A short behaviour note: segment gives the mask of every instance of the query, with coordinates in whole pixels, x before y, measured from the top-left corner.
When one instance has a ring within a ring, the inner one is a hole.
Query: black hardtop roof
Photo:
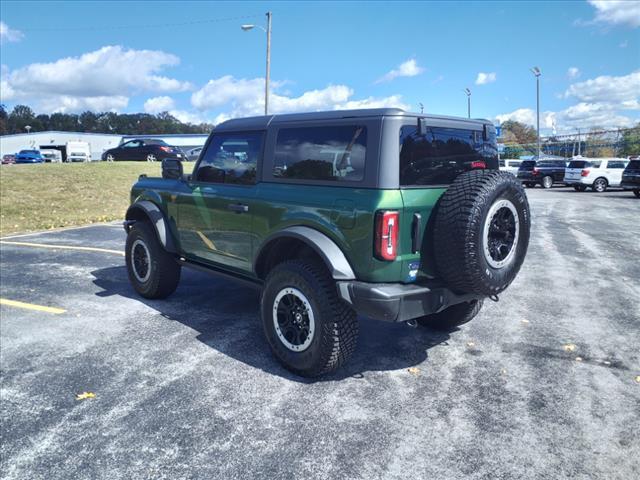
[[[452,120],[476,124],[491,124],[490,120],[480,119],[471,119],[460,117],[424,114],[408,112],[398,108],[374,108],[370,109],[340,110],[300,113],[268,115],[234,119],[228,120],[216,126],[214,130],[264,130],[271,124],[290,122],[297,122],[340,119],[351,118],[380,117],[385,116],[422,117],[427,119]]]

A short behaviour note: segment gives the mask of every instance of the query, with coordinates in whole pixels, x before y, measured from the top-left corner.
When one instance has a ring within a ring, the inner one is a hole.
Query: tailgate
[[[583,169],[579,168],[568,168],[565,170],[565,174],[564,178],[567,180],[580,180],[582,175],[581,176],[582,172]]]
[[[401,188],[401,193],[404,207],[401,215],[400,226],[400,242],[399,251],[402,263],[402,277],[404,282],[411,282],[421,277],[432,278],[436,276],[433,249],[433,227],[435,216],[432,217],[435,205],[442,194],[447,190],[443,188]]]

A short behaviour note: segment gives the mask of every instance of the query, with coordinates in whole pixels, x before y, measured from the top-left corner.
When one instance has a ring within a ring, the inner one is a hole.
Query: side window
[[[600,168],[601,164],[601,162],[599,161],[591,161],[591,168]]]
[[[311,180],[346,181],[361,181],[364,177],[367,135],[366,126],[348,126],[324,126],[293,128],[284,128],[278,131],[275,150],[273,176],[279,178]]]
[[[609,161],[608,164],[608,168],[613,169],[623,169],[626,167],[625,166],[624,162],[620,161]]]
[[[481,133],[470,130],[447,128],[428,128],[426,135],[420,135],[417,128],[413,126],[403,126],[400,132],[400,181],[402,186],[418,186],[441,185],[449,184],[460,174],[475,167],[475,162],[485,163],[485,158],[482,153],[483,149]]]
[[[222,133],[214,135],[199,163],[193,177],[195,181],[215,183],[236,184],[255,184],[258,159],[262,150],[263,133],[259,132],[248,132],[246,133]]]

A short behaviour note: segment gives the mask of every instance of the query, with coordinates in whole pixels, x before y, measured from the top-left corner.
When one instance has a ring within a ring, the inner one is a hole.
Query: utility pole
[[[271,41],[271,32],[272,18],[272,14],[269,10],[266,14],[267,18],[267,42],[266,65],[265,92],[265,115],[268,115],[269,94],[270,72]]]
[[[467,96],[468,112],[468,118],[470,118],[470,103],[471,91],[469,88],[465,88],[464,91]]]
[[[536,101],[537,123],[537,154],[538,160],[541,156],[541,149],[540,128],[540,115],[539,92],[539,78],[541,74],[541,70],[537,67],[533,67],[531,70],[536,77]]]

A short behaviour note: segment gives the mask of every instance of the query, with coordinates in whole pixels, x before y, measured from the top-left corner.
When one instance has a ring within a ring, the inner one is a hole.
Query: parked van
[[[80,141],[70,141],[66,143],[67,162],[86,162],[91,161],[91,152],[89,143]]]

